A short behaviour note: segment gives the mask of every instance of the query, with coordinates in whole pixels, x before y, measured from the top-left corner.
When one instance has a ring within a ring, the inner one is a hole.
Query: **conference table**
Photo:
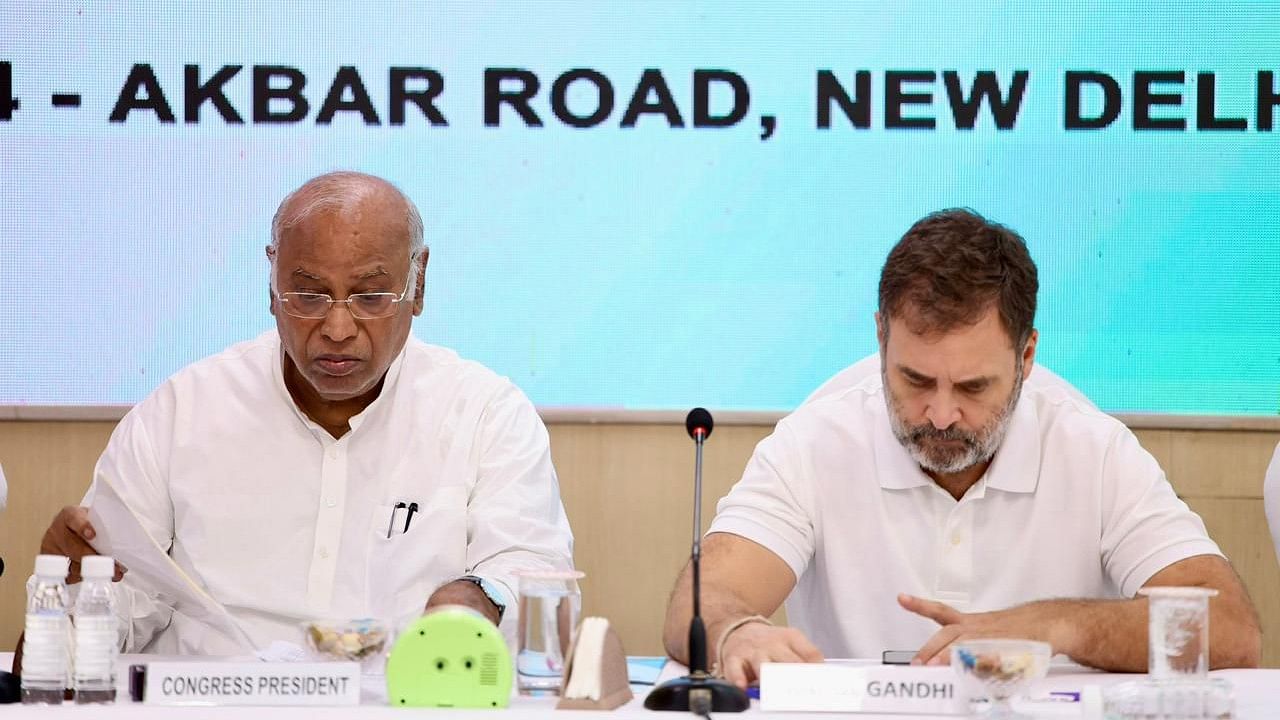
[[[420,716],[451,717],[463,714],[482,716],[486,714],[511,720],[612,718],[620,720],[682,715],[648,711],[642,706],[645,695],[653,686],[633,684],[634,700],[612,711],[556,710],[556,697],[513,697],[509,708],[497,710],[475,710],[390,707],[382,703],[385,691],[366,681],[362,705],[330,707],[246,706],[160,706],[129,702],[126,683],[128,665],[169,658],[128,654],[120,659],[117,702],[112,705],[79,705],[68,703],[59,706],[11,705],[0,709],[5,720],[74,718],[198,720],[236,718],[240,720],[325,720]],[[1280,717],[1280,669],[1217,670],[1210,675],[1233,683],[1236,701],[1234,720],[1260,720]],[[1036,691],[1066,690],[1078,692],[1091,685],[1104,686],[1142,676],[1102,673],[1070,665],[1053,667]],[[1063,702],[1020,707],[1038,718],[1102,718],[1099,705]],[[769,713],[761,711],[756,700],[744,715],[753,717],[814,718],[852,717],[867,720],[908,720],[912,718],[956,718],[961,716],[895,714]],[[685,668],[669,662],[659,677],[659,681],[682,674]],[[0,653],[0,667],[11,665],[12,653]],[[717,718],[732,715],[716,713]]]

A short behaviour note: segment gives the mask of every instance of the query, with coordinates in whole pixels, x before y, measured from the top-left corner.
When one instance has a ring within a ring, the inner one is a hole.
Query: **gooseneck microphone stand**
[[[695,465],[693,535],[691,558],[693,604],[688,640],[689,674],[683,677],[672,679],[658,686],[646,697],[644,705],[647,709],[662,711],[689,711],[705,716],[712,712],[741,712],[748,709],[750,702],[744,691],[727,681],[710,675],[707,666],[707,636],[700,605],[701,514],[703,444],[711,433],[713,421],[709,412],[702,408],[694,408],[686,419],[686,429],[695,443]]]

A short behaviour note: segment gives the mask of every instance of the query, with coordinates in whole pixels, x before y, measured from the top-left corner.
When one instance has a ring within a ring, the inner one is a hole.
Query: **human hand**
[[[42,538],[40,550],[41,554],[63,555],[71,559],[67,583],[81,582],[80,561],[83,556],[100,554],[89,544],[96,536],[96,532],[88,520],[89,512],[86,507],[66,506],[56,516]],[[120,581],[127,569],[117,562],[115,568],[114,581]]]
[[[897,601],[906,610],[933,620],[942,626],[920,649],[912,660],[912,665],[947,665],[950,661],[949,650],[952,644],[960,640],[986,638],[1014,638],[1044,641],[1054,645],[1051,636],[1057,623],[1053,613],[1042,609],[1036,602],[1004,610],[980,613],[963,613],[943,603],[900,593]]]
[[[766,662],[823,662],[823,655],[797,628],[777,627],[761,622],[751,622],[734,629],[724,641],[720,661],[720,673],[730,682],[744,689],[749,685],[758,681],[761,665]]]
[[[466,580],[456,580],[440,586],[428,599],[424,611],[445,605],[458,605],[470,608],[482,614],[494,624],[498,625],[500,621],[500,615],[498,609],[481,588],[474,583]]]

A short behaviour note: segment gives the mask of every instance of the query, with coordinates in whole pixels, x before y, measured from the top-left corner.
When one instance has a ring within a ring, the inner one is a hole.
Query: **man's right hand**
[[[720,674],[730,682],[744,689],[749,685],[758,682],[761,665],[766,662],[823,662],[823,655],[798,629],[772,626],[761,622],[750,622],[733,630],[725,640],[722,652]]]
[[[80,559],[86,555],[99,554],[89,543],[97,536],[88,518],[89,514],[87,507],[67,506],[58,513],[42,538],[40,550],[41,554],[64,555],[71,559],[67,583],[77,583],[81,581],[80,568]],[[126,569],[116,562],[114,581],[120,581]]]

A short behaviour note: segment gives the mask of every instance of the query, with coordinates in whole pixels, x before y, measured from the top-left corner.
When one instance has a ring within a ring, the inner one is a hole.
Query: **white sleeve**
[[[502,622],[503,633],[513,638],[515,633],[517,589],[516,572],[523,569],[566,570],[573,567],[572,552],[573,538],[560,497],[558,482],[551,458],[548,434],[534,407],[518,389],[508,384],[487,406],[481,418],[475,448],[479,454],[477,480],[468,500],[467,523],[467,572],[493,582],[505,595],[507,611]]]
[[[1112,439],[1103,467],[1102,515],[1103,527],[1101,542],[1103,568],[1123,596],[1132,597],[1156,573],[1177,561],[1198,555],[1223,555],[1215,542],[1209,538],[1202,519],[1177,496],[1155,459],[1141,447],[1135,435],[1122,427]]]
[[[786,562],[799,580],[812,558],[815,548],[815,536],[810,488],[813,482],[789,424],[784,419],[771,435],[758,444],[741,478],[717,506],[717,513],[708,532],[734,534],[760,544]]]
[[[165,549],[171,547],[173,532],[172,504],[168,491],[167,472],[167,453],[156,446],[167,448],[172,425],[172,396],[167,382],[151,396],[131,410],[114,430],[106,448],[95,466],[94,480],[81,504],[91,508],[98,484],[107,479],[138,516],[147,532]],[[155,594],[140,586],[126,573],[124,580],[113,585],[120,622],[121,646],[124,652],[139,652],[171,622],[173,609],[156,598]],[[133,523],[133,518],[116,518],[103,511],[100,523]],[[130,558],[118,556],[117,561],[128,568]]]
[[[1280,444],[1278,444],[1265,476],[1264,487],[1264,508],[1278,559],[1280,556]]]
[[[2,467],[0,467],[0,511],[4,510],[7,504],[8,487]]]

